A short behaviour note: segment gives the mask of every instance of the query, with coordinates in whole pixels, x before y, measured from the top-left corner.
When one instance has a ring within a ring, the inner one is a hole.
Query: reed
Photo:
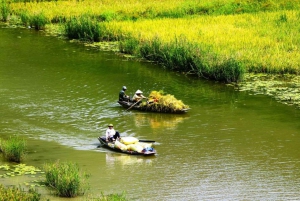
[[[9,187],[7,188],[0,184],[0,200],[7,201],[19,200],[26,201],[39,201],[41,198],[41,194],[38,193],[36,189],[30,188],[28,192],[26,192],[20,188],[14,187]]]
[[[68,38],[73,39],[79,39],[87,41],[95,42],[99,42],[100,40],[101,32],[100,24],[94,19],[88,16],[83,15],[85,16],[76,17],[72,17],[68,19],[64,25],[65,31]]]
[[[52,188],[58,196],[65,197],[75,197],[79,195],[83,195],[88,188],[87,180],[88,176],[87,174],[82,172],[79,168],[78,165],[71,162],[67,162],[61,163],[58,160],[56,163],[52,164],[45,164],[44,167],[46,178],[46,185]]]
[[[102,192],[101,195],[97,198],[93,198],[93,200],[98,201],[126,201],[130,200],[126,198],[126,195],[124,191],[123,193],[119,194],[114,194],[104,195]]]
[[[15,162],[21,162],[25,155],[25,149],[26,145],[25,140],[20,138],[16,136],[10,136],[9,139],[1,141],[1,151],[3,152],[4,158],[5,158],[10,161]]]
[[[41,12],[41,13],[36,14],[32,16],[29,18],[30,24],[30,26],[35,28],[36,30],[40,30],[44,29],[46,24],[50,22],[49,21],[45,15],[45,14]],[[25,17],[24,15],[23,18]]]
[[[2,21],[6,22],[8,20],[8,16],[10,15],[11,10],[9,5],[7,1],[3,0],[1,0],[0,3],[0,15],[2,16],[1,20],[2,18]]]

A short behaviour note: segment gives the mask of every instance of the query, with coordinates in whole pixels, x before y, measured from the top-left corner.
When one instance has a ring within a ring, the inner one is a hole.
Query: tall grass
[[[66,162],[62,163],[58,161],[56,163],[52,164],[45,164],[44,167],[45,172],[46,176],[46,185],[54,189],[56,194],[59,196],[64,197],[75,197],[79,195],[83,195],[88,188],[87,180],[88,176],[86,173],[81,172],[77,164],[75,164],[71,162]]]
[[[0,14],[2,21],[6,22],[8,20],[8,16],[10,15],[11,10],[8,2],[4,0],[0,0]]]
[[[94,201],[125,201],[130,200],[126,198],[126,195],[124,191],[123,193],[119,194],[114,194],[104,195],[102,192],[101,195],[99,198],[93,198]]]
[[[10,161],[17,162],[21,162],[25,155],[25,147],[26,145],[25,140],[20,138],[16,136],[11,136],[9,139],[1,141],[1,151],[2,151],[5,158]]]
[[[84,15],[83,16],[77,17],[71,17],[67,19],[65,24],[64,24],[66,35],[71,39],[78,39],[95,42],[99,42],[100,41],[101,31],[100,24],[94,19],[88,16]]]
[[[41,30],[44,29],[46,24],[50,22],[49,21],[45,15],[45,14],[41,12],[42,13],[38,13],[32,16],[31,15],[29,19],[31,27],[33,27],[37,30]]]
[[[35,189],[31,188],[30,188],[28,192],[26,192],[16,187],[11,187],[7,188],[0,184],[0,200],[5,201],[39,201],[41,197],[41,196]]]

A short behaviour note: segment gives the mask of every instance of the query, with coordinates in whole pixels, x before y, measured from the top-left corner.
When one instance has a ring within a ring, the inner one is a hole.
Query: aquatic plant
[[[0,200],[7,201],[13,200],[32,201],[39,201],[41,198],[41,194],[38,193],[36,189],[32,188],[30,188],[28,192],[25,191],[20,188],[15,187],[4,187],[1,183],[0,185]]]
[[[20,138],[17,136],[10,136],[9,139],[1,141],[1,151],[3,152],[4,158],[5,158],[10,161],[16,162],[20,162],[23,158],[25,155],[25,149],[26,145],[25,140]]]
[[[10,7],[7,1],[3,0],[1,0],[0,3],[0,14],[2,17],[2,21],[6,22],[11,11]]]
[[[29,19],[31,27],[33,27],[37,30],[41,30],[44,29],[46,24],[50,22],[48,20],[44,13],[41,12],[41,13],[36,14],[30,17]],[[23,17],[25,17],[24,15]]]
[[[71,39],[78,39],[95,42],[99,42],[100,41],[101,31],[100,24],[94,19],[86,15],[82,15],[84,16],[76,17],[71,17],[67,19],[65,24],[64,24],[66,35]]]
[[[90,176],[87,174],[82,172],[77,164],[70,162],[66,162],[62,163],[58,161],[52,164],[45,164],[44,167],[46,178],[46,182],[45,180],[46,185],[52,188],[58,196],[65,197],[75,197],[79,195],[83,195],[87,189],[88,188],[87,179]]]
[[[98,201],[127,201],[130,200],[126,198],[126,196],[125,192],[123,192],[120,194],[114,194],[104,195],[101,191],[101,193],[100,197],[94,198],[93,199],[93,200]]]

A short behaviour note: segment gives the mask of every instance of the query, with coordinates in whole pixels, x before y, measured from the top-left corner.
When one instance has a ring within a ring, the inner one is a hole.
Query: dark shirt
[[[119,101],[124,101],[128,100],[128,99],[126,95],[124,90],[122,89],[119,93]]]

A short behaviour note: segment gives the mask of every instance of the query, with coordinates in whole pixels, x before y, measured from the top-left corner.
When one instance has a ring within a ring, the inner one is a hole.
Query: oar
[[[151,140],[139,140],[139,142],[153,143],[155,143],[155,141]]]
[[[133,107],[135,105],[141,101],[143,99],[141,99],[129,107],[126,111],[127,111]]]

